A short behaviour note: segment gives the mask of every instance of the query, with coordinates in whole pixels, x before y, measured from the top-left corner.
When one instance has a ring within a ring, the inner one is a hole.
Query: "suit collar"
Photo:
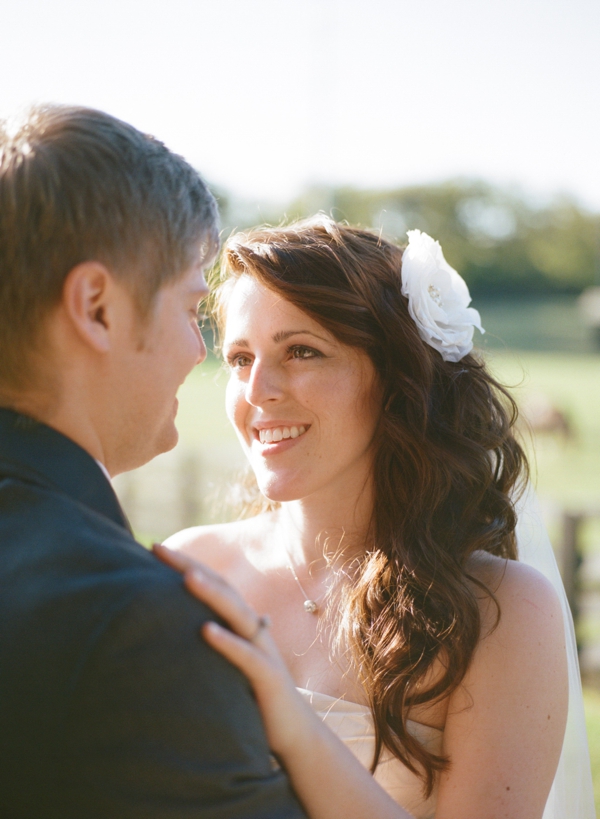
[[[130,527],[112,487],[94,458],[72,440],[50,427],[29,417],[6,408],[0,408],[0,476],[15,476],[32,483],[56,489],[82,503],[130,531]]]

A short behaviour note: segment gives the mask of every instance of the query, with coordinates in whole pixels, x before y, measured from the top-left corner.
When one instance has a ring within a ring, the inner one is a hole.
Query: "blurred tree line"
[[[325,211],[337,219],[371,228],[401,243],[406,242],[406,229],[419,228],[440,241],[447,259],[465,278],[473,295],[507,296],[580,293],[584,288],[600,283],[600,215],[588,212],[570,198],[563,197],[541,204],[529,200],[521,192],[497,187],[482,181],[458,180],[438,184],[407,187],[394,190],[366,190],[349,187],[330,188],[316,187],[308,189],[287,207],[277,208],[249,202],[240,202],[223,192],[218,192],[225,237],[234,229],[242,229],[261,222],[276,223]]]

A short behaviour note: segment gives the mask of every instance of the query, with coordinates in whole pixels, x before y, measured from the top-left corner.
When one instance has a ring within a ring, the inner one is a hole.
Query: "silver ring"
[[[251,642],[255,641],[259,637],[262,632],[270,627],[271,621],[268,615],[263,615],[258,617],[255,631],[254,631],[253,635],[248,638]]]

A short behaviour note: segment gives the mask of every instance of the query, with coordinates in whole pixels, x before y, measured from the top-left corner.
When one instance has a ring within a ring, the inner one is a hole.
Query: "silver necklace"
[[[309,598],[298,578],[290,560],[288,558],[288,567],[305,599],[303,605],[305,611],[310,614],[319,614],[319,604],[314,600]]]

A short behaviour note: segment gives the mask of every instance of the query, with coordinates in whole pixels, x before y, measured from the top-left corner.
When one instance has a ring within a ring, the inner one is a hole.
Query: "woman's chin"
[[[270,501],[274,503],[282,503],[291,502],[299,499],[300,496],[295,493],[268,489],[264,490],[261,489],[261,493]]]
[[[270,501],[278,503],[283,503],[298,500],[307,494],[298,484],[277,480],[262,480],[257,476],[258,485],[261,493]]]

